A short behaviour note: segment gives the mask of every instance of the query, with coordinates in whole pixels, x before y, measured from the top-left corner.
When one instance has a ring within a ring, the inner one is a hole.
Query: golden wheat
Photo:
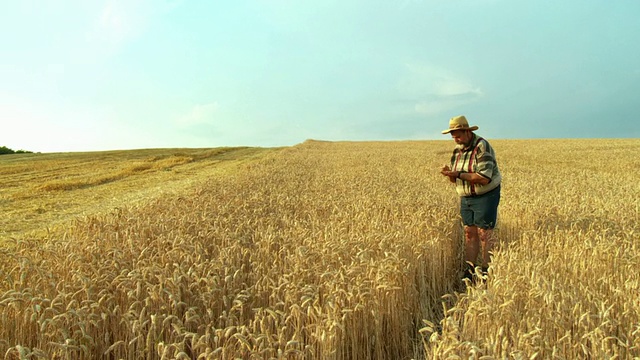
[[[638,191],[627,172],[640,163],[623,157],[640,149],[638,140],[618,141],[495,141],[505,179],[499,232],[500,241],[487,283],[460,292],[461,236],[455,193],[437,172],[450,155],[450,142],[331,143],[310,141],[246,164],[242,171],[213,175],[194,189],[78,219],[72,225],[43,239],[19,238],[0,250],[0,354],[8,358],[225,359],[229,358],[348,359],[464,358],[585,358],[631,357],[640,355],[639,278],[634,271],[640,264],[638,244]],[[575,164],[575,157],[546,157],[549,150],[571,153],[585,151],[589,160]],[[540,174],[532,177],[531,162],[538,164]]]
[[[487,287],[471,288],[456,297],[455,305],[442,322],[442,331],[438,334],[431,323],[422,333],[431,334],[431,340],[425,347],[431,358],[461,357],[480,358],[589,358],[637,358],[640,353],[640,282],[637,269],[640,265],[639,228],[640,190],[631,175],[640,163],[633,155],[640,150],[639,140],[600,140],[540,141],[499,144],[506,175],[504,196],[500,211],[500,233],[503,246],[495,255]]]

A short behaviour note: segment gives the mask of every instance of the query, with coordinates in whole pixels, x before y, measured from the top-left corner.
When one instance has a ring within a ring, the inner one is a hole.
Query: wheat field
[[[7,359],[499,359],[640,358],[640,248],[639,235],[640,188],[633,178],[639,165],[640,140],[602,140],[492,140],[504,178],[497,233],[499,242],[486,283],[461,284],[462,238],[455,191],[438,170],[449,158],[454,143],[447,141],[347,142],[308,141],[292,147],[262,151],[246,150],[221,172],[220,154],[212,149],[192,154],[170,155],[142,159],[129,155],[103,169],[91,161],[95,176],[56,178],[54,168],[46,179],[36,180],[41,172],[24,169],[0,157],[3,208],[11,209],[11,218],[4,218],[0,252],[0,355]],[[37,215],[62,213],[71,208],[66,217],[31,219]],[[35,199],[53,199],[49,207],[38,206]],[[21,183],[5,184],[22,175]]]

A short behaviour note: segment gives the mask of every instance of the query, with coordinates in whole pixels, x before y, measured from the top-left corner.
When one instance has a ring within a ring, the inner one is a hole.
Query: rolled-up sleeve
[[[475,172],[490,180],[492,180],[497,163],[495,155],[492,148],[486,141],[482,141],[478,144],[478,148],[476,154],[476,161]]]

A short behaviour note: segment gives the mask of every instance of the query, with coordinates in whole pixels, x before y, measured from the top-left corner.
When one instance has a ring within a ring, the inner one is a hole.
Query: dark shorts
[[[481,195],[466,197],[461,197],[460,208],[460,212],[464,226],[476,226],[483,229],[492,229],[496,226],[499,202],[500,200],[500,185],[497,188]]]

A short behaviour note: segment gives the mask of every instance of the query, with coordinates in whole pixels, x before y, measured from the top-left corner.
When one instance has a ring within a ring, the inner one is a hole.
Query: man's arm
[[[469,182],[473,184],[487,185],[490,181],[488,178],[480,174],[476,173],[472,173],[460,172],[456,171],[452,173],[456,173],[456,177],[460,178],[461,180]]]
[[[491,179],[489,179],[484,176],[477,173],[473,173],[456,171],[452,171],[447,167],[443,167],[441,174],[449,177],[450,182],[455,182],[456,178],[475,184],[485,185],[489,183]]]
[[[450,182],[455,183],[456,179],[457,178],[453,175],[452,174],[456,172],[452,172],[449,166],[448,165],[444,165],[441,170],[441,174],[448,177]]]

